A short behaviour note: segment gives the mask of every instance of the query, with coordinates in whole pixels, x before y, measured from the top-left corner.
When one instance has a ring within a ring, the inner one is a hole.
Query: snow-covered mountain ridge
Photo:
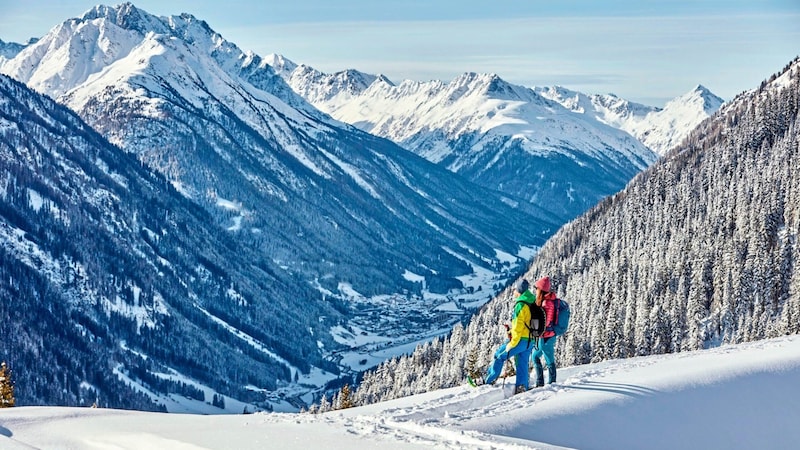
[[[414,150],[414,137],[421,133],[423,127],[439,130],[446,136],[453,137],[477,130],[484,133],[496,128],[495,133],[529,138],[533,135],[547,136],[551,140],[559,140],[557,130],[530,128],[535,118],[544,116],[541,110],[519,110],[519,103],[544,103],[535,94],[556,102],[571,111],[585,115],[602,123],[629,133],[660,155],[679,143],[696,125],[719,109],[723,101],[701,85],[659,108],[628,101],[611,94],[585,94],[558,86],[528,88],[507,83],[495,74],[466,73],[447,83],[439,81],[417,82],[406,80],[397,86],[385,77],[365,74],[352,69],[327,75],[304,65],[298,65],[279,55],[269,55],[268,60],[276,62],[273,66],[299,94],[333,117],[394,141]],[[590,133],[586,140],[598,139],[606,141],[619,152],[637,152],[629,144],[582,126],[571,130],[572,134]],[[427,146],[419,153],[436,163],[447,157],[448,148]],[[477,93],[484,96],[485,102],[478,101],[477,114],[475,104],[457,101],[462,96],[473,96]],[[550,147],[533,139],[532,147],[542,151],[558,151],[558,146]],[[596,150],[572,136],[576,141],[560,139],[590,152]],[[554,112],[551,104],[548,113]]]
[[[337,119],[391,140],[424,157],[478,183],[546,206],[548,210],[569,218],[579,214],[602,198],[619,190],[631,176],[649,165],[661,154],[679,142],[701,121],[719,108],[721,100],[702,87],[672,101],[663,109],[636,104],[611,95],[588,95],[561,88],[529,88],[508,83],[495,74],[464,73],[448,83],[440,81],[419,82],[406,80],[397,85],[382,75],[369,75],[353,70],[326,74],[304,65],[298,65],[278,54],[266,58],[294,90],[315,106]]]
[[[691,91],[670,101],[662,108],[651,107],[622,99],[612,94],[601,94],[588,95],[561,87],[535,88],[538,93],[561,104],[570,110],[593,117],[599,121],[628,132],[657,153],[663,156],[668,150],[681,143],[698,124],[715,113],[725,102],[702,85],[698,85]]]
[[[406,80],[396,86],[384,76],[373,76],[350,70],[330,75],[324,74],[306,66],[284,63],[279,72],[299,94],[324,111],[341,120],[414,149],[412,142],[422,140],[419,133],[437,131],[453,140],[470,133],[508,135],[524,141],[523,147],[531,153],[564,152],[564,143],[581,144],[588,153],[615,151],[632,160],[644,162],[640,169],[652,162],[651,155],[623,133],[585,125],[583,117],[574,115],[541,97],[533,90],[507,83],[495,74],[464,73],[447,84],[441,81],[419,82]],[[453,154],[442,147],[427,147],[422,151],[416,151],[432,161],[439,163]],[[451,170],[458,171],[466,161],[456,161],[449,166]],[[541,122],[558,125],[556,129],[536,125]],[[286,59],[272,55],[271,60]]]
[[[6,61],[16,56],[25,46],[25,45],[20,44],[12,42],[5,42],[0,38],[0,66]]]

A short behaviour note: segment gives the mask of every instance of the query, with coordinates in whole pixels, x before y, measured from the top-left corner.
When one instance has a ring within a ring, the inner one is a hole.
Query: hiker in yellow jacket
[[[516,357],[516,380],[515,393],[523,392],[529,389],[529,369],[528,364],[534,345],[534,339],[531,335],[529,327],[531,322],[531,305],[535,305],[535,295],[528,290],[529,286],[527,280],[523,279],[516,286],[516,295],[509,341],[499,347],[494,356],[494,360],[483,380],[476,380],[477,384],[494,383],[500,375],[505,362],[512,357]]]

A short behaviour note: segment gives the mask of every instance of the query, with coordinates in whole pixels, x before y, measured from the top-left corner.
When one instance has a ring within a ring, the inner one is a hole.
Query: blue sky
[[[187,12],[209,23],[210,27],[241,48],[263,55],[275,52],[328,73],[351,68],[370,73],[382,73],[397,83],[403,79],[448,81],[466,71],[496,73],[509,82],[530,86],[561,85],[587,93],[613,93],[628,99],[657,106],[702,84],[726,100],[755,86],[800,54],[800,0],[632,0],[620,1],[576,0],[391,0],[351,1],[313,0],[187,1],[142,0],[132,2],[138,7],[161,17]],[[95,0],[34,1],[0,0],[0,40],[18,42],[42,35],[65,19],[78,16],[99,2]]]

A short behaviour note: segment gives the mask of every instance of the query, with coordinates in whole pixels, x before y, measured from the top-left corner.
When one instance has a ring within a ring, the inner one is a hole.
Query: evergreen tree
[[[349,384],[345,384],[340,390],[338,395],[336,409],[345,409],[350,408],[354,406],[351,390]]]
[[[0,364],[0,408],[15,407],[14,388],[14,384],[12,378],[12,374],[5,361]]]
[[[477,379],[482,377],[482,368],[478,366],[478,350],[475,348],[473,348],[468,355],[466,360],[465,371],[470,378]]]
[[[330,402],[325,394],[324,393],[319,403],[319,405],[317,409],[318,413],[323,413],[331,411],[331,402]]]

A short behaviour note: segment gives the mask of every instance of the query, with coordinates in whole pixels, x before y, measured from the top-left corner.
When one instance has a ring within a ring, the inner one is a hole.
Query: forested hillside
[[[14,369],[18,405],[91,405],[139,409],[163,409],[159,395],[175,394],[209,403],[199,383],[244,402],[262,403],[265,395],[251,388],[275,389],[279,383],[309,372],[312,364],[336,371],[336,366],[322,359],[319,342],[337,345],[327,334],[328,327],[319,317],[336,320],[342,315],[334,302],[316,302],[311,289],[213,224],[207,212],[178,193],[165,178],[144,167],[135,157],[110,144],[69,110],[0,74],[0,359]],[[285,339],[299,330],[315,334],[316,340]],[[297,298],[306,299],[303,312],[292,306]]]
[[[543,247],[524,276],[531,281],[546,274],[553,278],[557,293],[572,304],[571,330],[557,342],[558,365],[562,366],[643,355],[677,352],[796,333],[800,330],[800,250],[797,240],[800,218],[800,162],[798,107],[800,103],[800,58],[753,91],[742,94],[700,125],[684,143],[636,178],[620,193],[608,198],[587,213],[565,226]],[[481,367],[488,363],[492,352],[505,336],[500,324],[510,319],[511,293],[509,289],[487,304],[466,327],[457,326],[448,337],[422,346],[412,355],[393,360],[366,374],[354,397],[363,404],[462,383],[468,359]]]

